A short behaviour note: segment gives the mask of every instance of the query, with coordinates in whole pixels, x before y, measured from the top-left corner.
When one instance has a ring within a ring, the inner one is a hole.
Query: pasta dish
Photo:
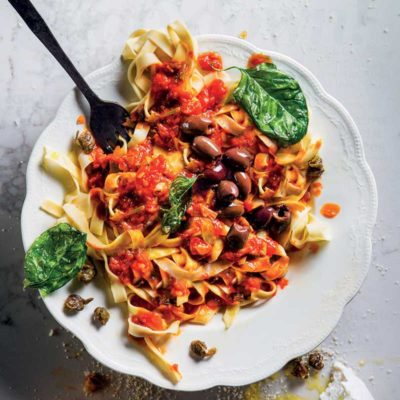
[[[46,147],[42,162],[46,171],[60,179],[67,192],[62,204],[50,199],[43,200],[42,209],[56,218],[58,225],[67,224],[85,235],[87,258],[105,272],[115,302],[126,304],[129,311],[128,332],[146,351],[152,361],[175,383],[181,379],[180,368],[166,357],[166,343],[187,323],[205,325],[220,311],[226,328],[230,327],[240,309],[272,298],[289,283],[286,278],[291,252],[330,238],[325,227],[313,214],[313,200],[321,191],[320,177],[324,168],[319,153],[322,142],[308,133],[308,111],[305,97],[297,81],[279,69],[267,55],[255,54],[250,57],[247,66],[226,68],[221,54],[215,51],[199,52],[196,42],[182,22],[169,24],[166,31],[137,29],[127,40],[123,53],[133,100],[128,106],[130,117],[125,124],[131,132],[130,141],[122,140],[110,155],[96,145],[83,116],[77,118],[80,129],[68,155]],[[240,78],[232,78],[239,72]]]

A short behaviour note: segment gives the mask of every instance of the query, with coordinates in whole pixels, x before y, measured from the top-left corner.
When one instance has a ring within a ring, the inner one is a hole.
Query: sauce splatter
[[[248,64],[247,63],[248,68],[253,68],[260,64],[265,63],[272,63],[272,59],[268,56],[264,54],[258,53],[254,53],[249,57]]]
[[[245,29],[244,31],[241,31],[239,35],[240,38],[244,40],[247,39],[248,35],[248,33]]]
[[[80,115],[77,117],[76,124],[79,125],[84,125],[86,124],[86,120],[84,115]]]
[[[335,218],[339,213],[341,209],[339,205],[335,203],[325,203],[321,208],[320,212],[322,216],[326,217],[327,218]]]

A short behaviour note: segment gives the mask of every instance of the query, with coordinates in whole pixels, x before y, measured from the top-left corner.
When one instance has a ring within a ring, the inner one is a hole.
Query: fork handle
[[[96,94],[91,89],[61,47],[45,22],[33,5],[29,0],[8,0],[10,3],[22,18],[30,29],[35,35],[45,46],[65,70],[88,101],[91,106],[100,100]]]

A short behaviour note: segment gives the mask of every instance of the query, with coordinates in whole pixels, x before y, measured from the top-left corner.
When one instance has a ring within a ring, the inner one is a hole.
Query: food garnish
[[[85,262],[87,249],[86,242],[86,234],[79,231],[67,223],[60,223],[44,232],[36,239],[27,252],[25,256],[24,268],[25,274],[24,287],[30,287],[39,289],[42,296],[44,296],[60,288],[76,276],[81,269]]]
[[[64,303],[64,307],[67,312],[74,312],[81,311],[84,309],[85,305],[93,301],[93,298],[83,299],[80,295],[76,294],[72,294],[67,297],[67,298]]]
[[[94,311],[93,316],[93,320],[101,325],[105,325],[108,321],[110,317],[110,313],[108,312],[106,308],[102,307],[97,307]]]
[[[242,76],[238,86],[233,93],[233,97],[248,113],[259,130],[272,139],[276,140],[281,146],[288,146],[297,143],[304,137],[307,132],[308,122],[308,112],[306,100],[298,82],[284,72],[277,69],[276,65],[269,63],[263,63],[258,65],[253,69],[248,69],[238,68],[241,72]]]
[[[169,194],[169,208],[163,211],[162,222],[162,228],[164,233],[174,233],[178,229],[181,224],[182,220],[190,201],[190,192],[197,178],[196,176],[189,178],[183,175],[179,175],[171,184]]]
[[[199,360],[200,360],[211,357],[216,353],[217,349],[214,347],[208,349],[206,344],[202,341],[198,340],[195,340],[191,342],[190,348],[190,352],[191,356]]]

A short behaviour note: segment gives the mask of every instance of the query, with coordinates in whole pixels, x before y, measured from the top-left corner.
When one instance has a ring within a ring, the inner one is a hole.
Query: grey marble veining
[[[400,372],[399,319],[400,288],[399,253],[400,224],[397,217],[400,211],[400,195],[398,154],[400,149],[400,79],[398,73],[400,62],[400,3],[396,0],[339,0],[324,2],[317,0],[248,1],[185,0],[127,1],[35,0],[35,4],[48,22],[61,44],[83,74],[103,66],[119,55],[124,42],[131,31],[140,27],[162,27],[176,18],[184,20],[194,34],[207,33],[222,33],[237,36],[246,29],[250,41],[261,47],[288,54],[314,72],[328,92],[341,101],[351,113],[361,131],[368,160],[377,180],[380,206],[374,238],[373,259],[369,275],[360,292],[346,308],[343,317],[334,332],[322,345],[357,369],[377,399],[400,398],[398,378]],[[0,311],[0,400],[41,399],[83,399],[82,383],[84,370],[101,368],[84,352],[80,355],[80,343],[61,330],[58,336],[48,337],[49,330],[58,326],[33,291],[22,291],[22,271],[23,251],[20,233],[20,212],[25,193],[25,169],[33,143],[51,120],[62,100],[74,85],[26,27],[7,2],[0,2]],[[148,385],[145,398],[242,399],[242,389],[215,389],[190,395],[161,391]],[[129,390],[124,399],[137,398],[139,391],[131,382],[123,381]],[[93,397],[97,399],[108,399],[112,395],[108,392]]]

